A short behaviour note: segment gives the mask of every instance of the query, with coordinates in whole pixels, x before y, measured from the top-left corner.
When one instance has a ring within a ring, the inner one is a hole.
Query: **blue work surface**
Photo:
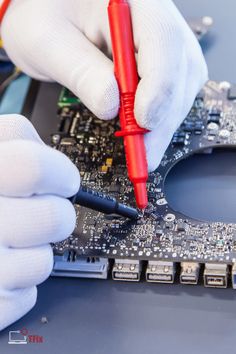
[[[0,334],[0,354],[17,353],[48,353],[52,354],[65,353],[102,354],[154,354],[158,353],[199,354],[235,352],[236,324],[236,292],[231,289],[207,289],[201,286],[161,285],[142,283],[123,283],[108,281],[51,278],[39,287],[39,293],[37,305],[29,314]],[[167,181],[167,189],[168,199],[174,207],[190,215],[207,220],[222,220],[236,222],[236,153],[230,152],[203,156],[195,156],[179,164],[171,173]],[[236,0],[175,0],[186,17],[210,15],[214,18],[214,27],[207,40],[203,42],[211,79],[236,82],[236,44],[234,40],[236,13]],[[8,332],[26,327],[30,333],[43,336],[44,344],[8,345]],[[45,324],[40,323],[41,316],[47,316],[49,322]]]

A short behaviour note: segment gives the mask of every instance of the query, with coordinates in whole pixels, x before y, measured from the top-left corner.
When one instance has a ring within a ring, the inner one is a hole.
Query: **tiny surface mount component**
[[[231,85],[231,86],[228,91],[228,99],[231,100],[236,100],[236,85]]]

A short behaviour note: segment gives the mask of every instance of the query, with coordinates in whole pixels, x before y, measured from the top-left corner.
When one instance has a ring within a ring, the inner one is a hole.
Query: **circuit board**
[[[208,223],[190,218],[172,209],[165,196],[165,180],[170,170],[180,161],[197,152],[208,152],[215,148],[235,147],[236,143],[236,87],[224,81],[220,83],[209,81],[197,97],[189,114],[175,134],[157,170],[150,174],[147,186],[149,201],[148,207],[138,221],[131,221],[118,217],[105,215],[76,205],[77,223],[73,235],[64,241],[53,245],[55,262],[52,275],[97,278],[107,278],[111,272],[113,280],[139,281],[144,273],[146,281],[158,283],[172,283],[178,279],[182,284],[196,284],[200,281],[207,287],[226,288],[230,282],[236,289],[236,224],[217,222]],[[103,121],[96,118],[68,89],[63,89],[59,101],[59,129],[52,137],[52,146],[67,155],[80,170],[83,185],[113,196],[121,202],[135,207],[133,188],[127,177],[127,173],[122,140],[115,138],[114,133],[119,130],[119,120]],[[191,22],[191,27],[200,41],[211,24],[210,17]]]
[[[194,153],[220,147],[232,147],[236,145],[236,87],[224,82],[220,83],[209,81],[202,91],[197,97],[189,114],[175,134],[157,170],[149,175],[148,187],[149,204],[142,217],[137,221],[132,221],[117,217],[108,216],[77,206],[77,226],[72,236],[65,241],[54,245],[54,254],[61,257],[66,254],[72,261],[85,257],[91,259],[96,263],[96,259],[108,259],[115,260],[113,277],[125,280],[139,280],[141,271],[140,265],[143,261],[148,262],[146,267],[154,270],[159,267],[166,268],[166,275],[163,279],[171,282],[174,278],[175,270],[174,263],[185,264],[190,262],[191,267],[202,264],[213,265],[227,276],[229,269],[228,265],[233,265],[236,260],[236,225],[217,222],[208,223],[194,220],[171,209],[165,197],[165,179],[168,173],[176,163]],[[115,138],[114,133],[120,128],[118,119],[109,122],[97,119],[77,98],[77,103],[71,104],[69,95],[69,104],[62,107],[59,113],[60,124],[58,133],[52,136],[53,146],[67,155],[79,168],[83,183],[90,188],[98,190],[115,197],[123,203],[135,206],[133,188],[127,177],[126,167],[122,140]],[[218,282],[212,280],[212,285],[227,285],[227,280]],[[127,264],[129,269],[131,265],[136,271],[128,275]],[[150,279],[159,282],[159,277],[152,274]]]

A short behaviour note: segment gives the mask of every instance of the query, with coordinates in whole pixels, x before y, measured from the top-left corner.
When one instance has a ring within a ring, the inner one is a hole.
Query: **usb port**
[[[149,260],[148,265],[146,272],[146,280],[147,282],[166,283],[172,283],[174,282],[175,272],[175,265],[173,262],[161,261],[150,261]]]
[[[141,261],[137,260],[115,259],[115,262],[112,271],[112,276],[113,280],[128,281],[133,281],[137,282],[140,281],[141,271]]]
[[[182,262],[181,264],[180,283],[185,284],[190,284],[195,285],[198,283],[199,275],[199,271],[200,267],[199,263],[186,262]]]
[[[204,286],[207,287],[223,288],[227,288],[228,278],[228,268],[227,264],[213,264],[207,263],[206,265],[205,263],[204,276]]]

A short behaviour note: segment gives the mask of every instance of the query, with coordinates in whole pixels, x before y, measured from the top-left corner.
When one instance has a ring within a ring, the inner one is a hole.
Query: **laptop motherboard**
[[[77,224],[73,233],[67,240],[52,245],[55,259],[52,275],[105,279],[111,275],[114,280],[137,281],[144,279],[148,282],[194,284],[202,283],[207,287],[227,288],[230,284],[236,289],[236,223],[206,222],[193,219],[171,208],[165,194],[165,180],[170,170],[180,161],[196,153],[210,152],[216,148],[231,148],[236,146],[236,86],[223,82],[209,81],[197,97],[189,114],[175,134],[157,170],[149,175],[148,188],[149,205],[139,220],[131,221],[115,216],[105,215],[76,205]],[[58,104],[58,131],[52,135],[52,146],[67,155],[79,169],[82,181],[85,186],[113,196],[121,202],[135,207],[133,188],[127,177],[127,173],[122,140],[115,138],[114,134],[119,128],[119,120],[103,121],[96,118],[68,89],[63,89]],[[190,25],[199,40],[203,38],[212,24],[211,18],[206,17],[202,19],[190,21]]]

